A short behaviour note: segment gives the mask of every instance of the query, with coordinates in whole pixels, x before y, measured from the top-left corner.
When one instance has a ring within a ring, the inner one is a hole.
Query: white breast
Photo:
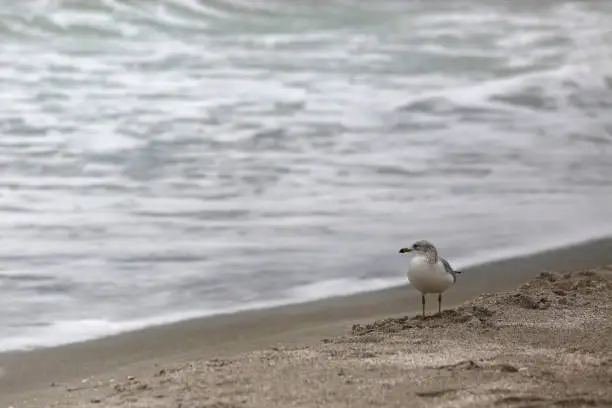
[[[423,293],[441,293],[447,290],[454,282],[452,275],[446,272],[443,264],[439,261],[435,264],[430,264],[424,256],[417,255],[412,258],[407,275],[410,282],[416,289]]]

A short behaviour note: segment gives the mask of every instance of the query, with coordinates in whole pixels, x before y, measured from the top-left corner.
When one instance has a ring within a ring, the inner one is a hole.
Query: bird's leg
[[[442,297],[442,293],[439,293],[438,296],[439,309],[438,313],[441,313],[441,307]]]
[[[424,319],[425,315],[425,304],[426,300],[425,298],[425,294],[422,294],[422,315]]]

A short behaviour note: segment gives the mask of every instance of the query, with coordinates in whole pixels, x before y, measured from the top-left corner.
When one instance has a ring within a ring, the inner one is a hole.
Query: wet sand
[[[612,308],[612,287],[609,270],[601,267],[596,275],[584,269],[612,264],[612,240],[601,240],[558,250],[468,268],[445,298],[446,312],[424,320],[415,316],[420,308],[419,295],[407,286],[376,292],[278,308],[194,320],[67,346],[0,355],[0,406],[26,407],[133,406],[185,407],[352,406],[520,406],[612,406],[612,323],[608,317]],[[559,275],[544,275],[533,280],[542,271],[556,271]],[[437,302],[431,297],[429,313],[433,312]]]

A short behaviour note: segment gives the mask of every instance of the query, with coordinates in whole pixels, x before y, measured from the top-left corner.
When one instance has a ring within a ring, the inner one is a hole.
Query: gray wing
[[[461,271],[457,271],[453,270],[453,269],[448,261],[443,258],[440,258],[440,260],[444,266],[447,273],[451,274],[453,278],[454,281],[456,281],[456,275],[457,273],[461,273]]]

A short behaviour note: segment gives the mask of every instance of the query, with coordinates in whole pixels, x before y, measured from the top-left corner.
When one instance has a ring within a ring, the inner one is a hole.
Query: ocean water
[[[384,287],[403,282],[407,260],[396,251],[420,238],[431,239],[456,266],[612,234],[612,1],[454,1],[354,0],[300,1],[276,0],[27,0],[2,3],[0,23],[0,351],[68,343],[184,318],[296,302]]]

